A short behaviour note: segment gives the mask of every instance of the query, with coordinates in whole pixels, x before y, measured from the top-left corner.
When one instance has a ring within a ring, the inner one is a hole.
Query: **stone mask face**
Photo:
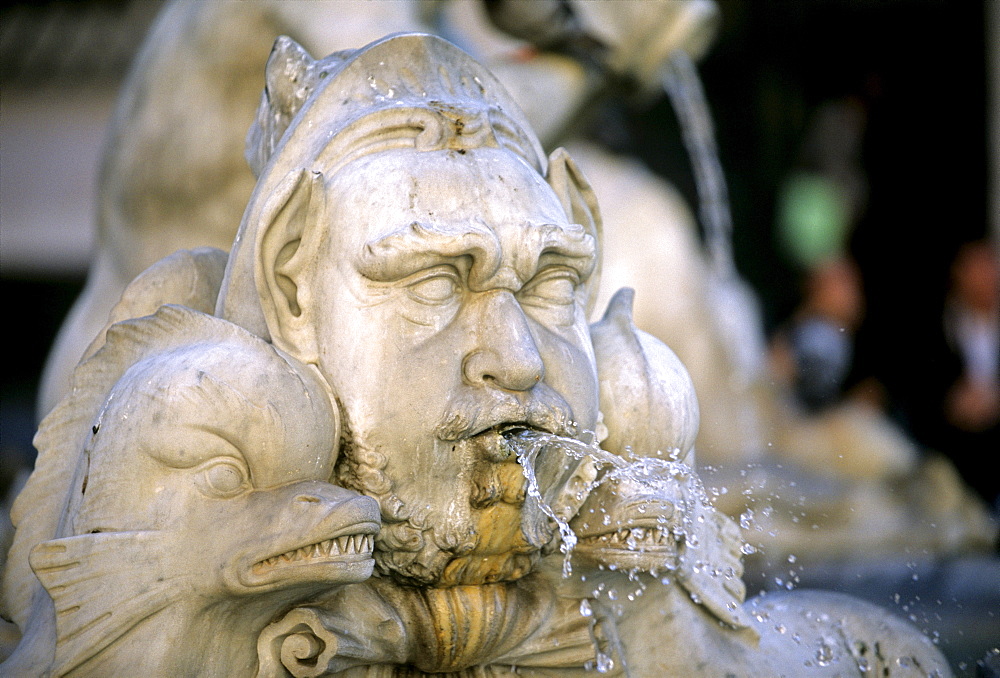
[[[528,560],[513,557],[538,551],[518,530],[524,478],[496,430],[513,425],[575,436],[594,429],[597,417],[596,369],[586,321],[584,283],[595,267],[596,242],[581,226],[569,223],[559,200],[539,174],[509,152],[490,148],[428,152],[396,151],[363,158],[336,174],[327,184],[328,225],[319,256],[323,258],[301,296],[311,299],[319,366],[340,399],[350,438],[345,483],[381,498],[385,522],[403,519],[410,525],[404,536],[387,529],[380,565],[419,580],[460,582],[515,578],[531,569]],[[460,576],[451,560],[461,555],[497,561],[480,571]],[[496,533],[504,523],[514,526],[509,535]],[[497,511],[514,513],[500,521]]]
[[[344,418],[344,456],[336,470],[336,482],[379,499],[384,526],[376,551],[376,567],[409,583],[438,586],[515,580],[529,571],[552,531],[535,500],[525,500],[525,475],[500,430],[512,426],[579,436],[596,427],[598,405],[596,367],[586,322],[598,276],[600,219],[591,189],[566,153],[560,149],[547,159],[519,110],[494,77],[452,45],[433,36],[405,35],[383,39],[351,54],[316,62],[294,45],[280,41],[270,59],[261,121],[287,114],[291,123],[272,147],[279,130],[264,124],[250,142],[265,162],[230,258],[216,313],[266,339],[303,363],[315,365],[327,380]],[[315,88],[301,100],[280,95],[308,81]]]

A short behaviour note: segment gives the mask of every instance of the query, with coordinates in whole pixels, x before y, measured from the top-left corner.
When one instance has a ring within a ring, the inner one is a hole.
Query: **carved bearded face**
[[[572,436],[594,429],[598,404],[596,370],[585,314],[584,282],[595,268],[596,244],[580,225],[569,223],[559,200],[541,176],[516,156],[500,149],[394,151],[361,158],[336,173],[328,182],[329,225],[320,253],[329,264],[316,266],[307,295],[315,314],[320,367],[340,399],[348,438],[338,481],[378,498],[385,523],[376,554],[379,569],[407,581],[443,585],[512,580],[527,573],[546,537],[537,533],[545,518],[524,508],[524,475],[498,432],[507,426],[528,427]]]

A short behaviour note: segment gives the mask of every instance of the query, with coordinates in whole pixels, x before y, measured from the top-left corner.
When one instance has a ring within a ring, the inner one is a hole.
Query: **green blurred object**
[[[847,209],[839,190],[834,182],[818,174],[799,172],[789,177],[779,196],[778,213],[778,234],[782,249],[791,262],[803,269],[808,270],[824,259],[840,254],[843,250],[848,229]]]

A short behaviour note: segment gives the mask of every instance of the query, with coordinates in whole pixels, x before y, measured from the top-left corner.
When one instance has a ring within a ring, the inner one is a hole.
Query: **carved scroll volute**
[[[330,661],[336,656],[339,645],[336,635],[324,627],[319,611],[309,608],[296,608],[278,621],[266,627],[259,637],[257,646],[259,667],[256,678],[286,678],[290,675],[296,678],[315,678],[328,673]]]

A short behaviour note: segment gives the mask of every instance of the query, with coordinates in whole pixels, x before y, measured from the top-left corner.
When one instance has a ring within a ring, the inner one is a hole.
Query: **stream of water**
[[[699,212],[707,251],[716,274],[725,279],[735,274],[732,249],[732,221],[725,179],[718,153],[711,114],[696,67],[684,51],[676,51],[668,62],[663,81],[663,85],[678,119],[684,144],[690,158],[699,200]]]
[[[692,480],[702,493],[702,501],[709,502],[702,486],[697,482],[694,470],[682,462],[643,458],[629,460],[601,449],[596,443],[587,443],[571,438],[533,430],[523,429],[503,434],[505,439],[520,463],[527,485],[527,495],[537,502],[541,511],[556,524],[560,537],[560,550],[563,555],[563,576],[568,578],[572,574],[571,555],[579,539],[569,524],[575,509],[553,504],[563,487],[541,487],[536,472],[543,450],[549,464],[553,457],[561,463],[565,472],[585,460],[593,464],[598,474],[594,481],[576,490],[576,496],[561,499],[570,506],[579,507],[593,489],[607,481],[631,480],[644,486],[662,488],[664,498],[670,495],[666,485],[681,478]],[[605,513],[604,524],[610,524],[612,517]],[[682,512],[690,511],[690,506],[679,507]],[[684,530],[681,526],[676,536],[682,537]]]

